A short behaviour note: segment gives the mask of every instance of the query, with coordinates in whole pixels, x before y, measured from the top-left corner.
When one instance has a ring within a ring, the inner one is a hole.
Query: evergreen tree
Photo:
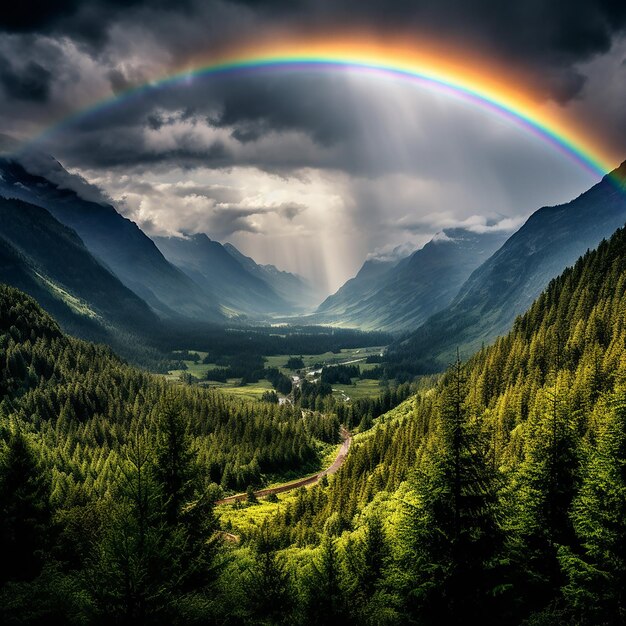
[[[85,580],[95,608],[94,620],[130,625],[160,624],[172,617],[174,600],[173,592],[177,586],[182,567],[180,561],[184,543],[182,535],[166,524],[161,502],[161,493],[151,468],[151,451],[144,434],[137,429],[127,451],[127,457],[121,468],[122,478],[115,500],[111,502],[110,522],[98,546]]]
[[[562,565],[569,579],[563,590],[575,620],[579,623],[610,624],[626,624],[626,386],[616,394],[601,427],[598,444],[589,461],[581,489],[574,503],[572,516],[581,551],[562,546],[559,554]]]
[[[387,570],[391,561],[390,545],[385,533],[381,517],[377,513],[367,516],[364,537],[357,541],[348,542],[345,556],[347,567],[347,586],[346,593],[349,598],[349,607],[355,623],[360,624],[377,625],[397,623],[399,617],[396,610],[397,601],[388,590]]]
[[[0,462],[0,555],[0,583],[10,580],[31,580],[39,574],[51,544],[51,533],[52,527],[50,497],[51,489],[49,476],[37,460],[32,446],[21,431],[15,430],[9,433],[5,449]]]
[[[155,457],[154,470],[155,479],[161,486],[164,507],[168,524],[174,524],[180,519],[182,506],[193,498],[194,481],[197,479],[198,469],[188,433],[188,420],[183,419],[182,408],[174,399],[166,398],[157,409]]]
[[[308,624],[323,624],[329,626],[345,624],[348,613],[341,577],[339,555],[335,539],[329,534],[325,534],[322,540],[317,557],[311,564],[308,576],[305,581],[304,593],[306,602],[304,622]]]
[[[256,621],[261,624],[289,624],[293,623],[292,611],[294,606],[293,595],[294,591],[291,586],[289,573],[284,562],[278,554],[279,540],[271,530],[269,523],[265,520],[254,537],[253,546],[254,563],[247,591],[253,616]]]
[[[493,596],[498,551],[501,541],[501,533],[496,517],[496,478],[488,458],[486,442],[476,421],[469,418],[465,404],[466,378],[459,357],[448,374],[442,391],[441,408],[436,428],[419,462],[413,482],[414,502],[408,505],[403,530],[404,547],[401,565],[410,575],[405,579],[408,617],[419,623],[459,623],[466,620],[490,619],[487,599]]]
[[[523,459],[511,474],[504,500],[507,536],[507,553],[512,566],[512,579],[515,614],[542,610],[556,599],[556,590],[564,583],[557,556],[560,545],[572,544],[574,534],[569,512],[577,487],[579,456],[579,444],[575,424],[558,380],[555,384],[539,394],[537,403],[524,427],[524,442]]]

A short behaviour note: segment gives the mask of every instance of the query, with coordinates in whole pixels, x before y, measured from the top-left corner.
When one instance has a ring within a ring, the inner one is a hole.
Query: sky
[[[580,127],[617,165],[626,158],[626,3],[597,0],[526,0],[510,4],[496,0],[370,0],[178,1],[35,0],[18,3],[0,13],[0,131],[22,140],[32,140],[79,178],[82,195],[109,201],[149,234],[205,233],[222,242],[229,241],[256,260],[303,274],[325,294],[335,290],[369,258],[408,254],[447,226],[514,231],[537,208],[570,200],[598,181],[598,176],[511,121],[439,91],[397,79],[342,71],[269,70],[214,77],[194,77],[166,86],[149,89],[94,113],[73,118],[54,132],[40,136],[48,127],[102,100],[211,58],[225,49],[261,45],[318,37],[371,39],[384,47],[402,41],[413,47],[446,51],[470,65],[479,59],[533,99],[537,106]]]

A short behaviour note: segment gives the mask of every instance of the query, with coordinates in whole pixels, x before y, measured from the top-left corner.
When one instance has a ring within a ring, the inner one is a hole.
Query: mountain
[[[278,294],[294,311],[309,310],[318,303],[320,298],[318,293],[308,281],[299,275],[281,270],[270,264],[262,265],[258,264],[250,257],[243,254],[233,245],[225,242],[224,248],[251,274],[266,282],[274,292]]]
[[[558,206],[544,207],[533,213],[524,225],[489,259],[471,275],[450,305],[430,318],[425,324],[410,335],[391,347],[389,358],[414,372],[439,370],[450,362],[457,347],[467,356],[476,350],[483,343],[488,343],[511,327],[516,316],[525,311],[550,281],[589,249],[595,249],[603,238],[607,238],[626,222],[626,162],[600,182],[571,202]]]
[[[290,311],[290,305],[274,291],[269,284],[247,268],[218,242],[212,240],[205,234],[196,234],[179,237],[153,237],[153,241],[168,260],[187,274],[196,282],[213,293],[221,305],[234,312],[255,316],[273,313],[285,313]]]
[[[295,547],[305,532],[328,532],[329,522],[347,511],[356,524],[344,523],[344,545],[397,514],[400,523],[384,526],[397,551],[394,564],[404,572],[402,580],[393,574],[384,580],[391,597],[407,598],[407,579],[421,599],[399,600],[402,612],[389,624],[480,624],[488,614],[490,624],[622,624],[626,610],[624,548],[626,537],[626,471],[626,228],[620,230],[553,280],[523,316],[518,317],[509,333],[462,364],[458,362],[431,387],[427,384],[407,401],[375,422],[373,429],[352,448],[336,479],[329,486],[305,490],[297,504],[269,518],[273,532]],[[411,503],[399,515],[397,502]]]
[[[367,261],[356,276],[321,304],[313,318],[318,322],[344,326],[355,326],[367,331],[374,329],[395,332],[415,329],[431,315],[449,304],[471,272],[489,257],[505,240],[507,234],[497,231],[478,233],[458,228],[444,230],[423,247],[407,257],[398,261]]]
[[[343,320],[347,321],[351,307],[358,306],[364,301],[373,296],[383,284],[382,280],[387,273],[399,263],[407,258],[398,260],[386,260],[370,259],[366,260],[356,275],[350,279],[336,292],[325,299],[319,306],[314,316],[316,319],[333,321],[337,324],[341,324]]]
[[[33,296],[47,310],[52,313],[66,330],[81,337],[115,344],[115,337],[120,331],[130,333],[155,327],[160,321],[146,303],[121,283],[117,277],[99,263],[86,248],[76,232],[60,223],[45,209],[21,201],[0,198],[0,281],[18,288]]]
[[[147,302],[160,316],[170,318],[185,317],[216,322],[223,318],[213,296],[168,262],[153,243],[139,228],[135,223],[123,217],[110,204],[85,199],[72,189],[67,188],[61,183],[53,182],[52,177],[59,180],[76,179],[77,184],[86,184],[69,173],[51,157],[38,155],[38,169],[47,169],[46,176],[30,173],[23,164],[10,157],[0,157],[0,196],[20,199],[48,210],[57,220],[75,230],[92,254],[112,271],[125,285]]]

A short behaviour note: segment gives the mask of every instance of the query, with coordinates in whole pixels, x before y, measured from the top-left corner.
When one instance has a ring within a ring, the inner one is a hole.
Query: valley
[[[299,387],[304,379],[311,384],[315,384],[319,379],[323,369],[343,365],[358,365],[360,375],[349,378],[349,382],[343,384],[335,383],[332,388],[333,395],[337,400],[348,401],[352,398],[373,398],[380,394],[381,384],[377,378],[367,378],[368,370],[376,375],[377,364],[368,361],[368,356],[380,357],[386,346],[365,347],[351,348],[319,354],[307,354],[296,357],[287,354],[262,357],[266,370],[275,370],[289,379],[294,387]],[[240,378],[229,378],[225,380],[214,380],[207,378],[207,374],[225,371],[226,367],[211,362],[207,352],[185,351],[184,356],[193,356],[193,360],[182,360],[183,369],[170,370],[166,376],[168,380],[197,384],[203,387],[218,389],[228,394],[249,399],[262,399],[265,394],[276,390],[271,381],[261,378],[256,381],[244,381]],[[288,392],[276,393],[279,403],[293,402],[293,389]],[[181,352],[173,351],[172,355],[175,359]]]
[[[250,2],[164,2],[85,0],[5,6],[0,16],[0,626],[626,626],[626,174],[625,79],[626,5],[611,2],[521,3]]]
[[[261,613],[276,624],[274,609],[260,609],[256,599],[270,587],[290,602],[280,605],[290,621],[326,624],[341,615],[350,622],[405,623],[411,615],[438,615],[452,621],[461,609],[471,624],[488,610],[501,623],[519,624],[519,617],[577,611],[612,616],[589,595],[581,606],[576,593],[591,593],[600,580],[584,573],[601,568],[610,581],[622,580],[618,556],[624,527],[620,512],[626,487],[618,468],[622,462],[626,341],[626,229],[599,240],[626,216],[620,169],[614,181],[604,181],[570,205],[539,211],[471,274],[451,303],[409,333],[308,324],[305,316],[287,323],[231,319],[226,323],[163,316],[163,310],[140,298],[92,255],[77,235],[39,207],[21,201],[0,200],[4,218],[2,278],[15,286],[0,286],[0,410],[2,441],[0,491],[5,512],[0,537],[13,569],[4,569],[0,615],[20,624],[25,598],[46,621],[92,611],[108,616],[136,602],[125,597],[125,576],[141,589],[157,588],[154,598],[172,598],[167,611],[176,616],[180,600],[215,623],[254,622]],[[450,320],[479,292],[483,307],[492,307],[486,320],[468,313],[462,325]],[[524,313],[511,320],[511,310],[521,306],[517,288],[504,289],[513,279],[539,294]],[[333,605],[310,602],[326,577],[332,579]],[[589,207],[606,207],[606,221],[580,217]],[[72,590],[52,605],[49,593],[60,583]],[[490,342],[462,360],[476,336]],[[355,596],[353,584],[369,580],[369,590]],[[620,586],[611,581],[611,600],[620,604]],[[33,245],[26,232],[38,228],[39,245]],[[156,616],[164,613],[152,600],[144,600]],[[554,237],[568,240],[554,255]],[[512,581],[494,594],[493,581]],[[206,605],[206,593],[219,598],[218,605]],[[92,608],[72,608],[87,596]],[[498,285],[487,299],[484,284]],[[456,357],[444,347],[461,344]],[[407,588],[420,592],[415,605]],[[115,355],[120,345],[129,361]]]

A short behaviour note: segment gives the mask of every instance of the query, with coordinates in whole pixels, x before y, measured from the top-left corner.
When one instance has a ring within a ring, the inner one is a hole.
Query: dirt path
[[[285,492],[305,486],[316,484],[323,476],[331,475],[337,472],[345,460],[352,441],[352,437],[350,433],[342,427],[341,433],[343,440],[341,447],[337,456],[331,465],[326,469],[314,475],[286,483],[275,487],[263,489],[255,492],[255,494],[258,498],[267,496],[273,494],[277,494]],[[243,493],[225,498],[216,502],[217,505],[227,504],[231,504],[238,501],[243,501],[247,498],[247,494]]]

